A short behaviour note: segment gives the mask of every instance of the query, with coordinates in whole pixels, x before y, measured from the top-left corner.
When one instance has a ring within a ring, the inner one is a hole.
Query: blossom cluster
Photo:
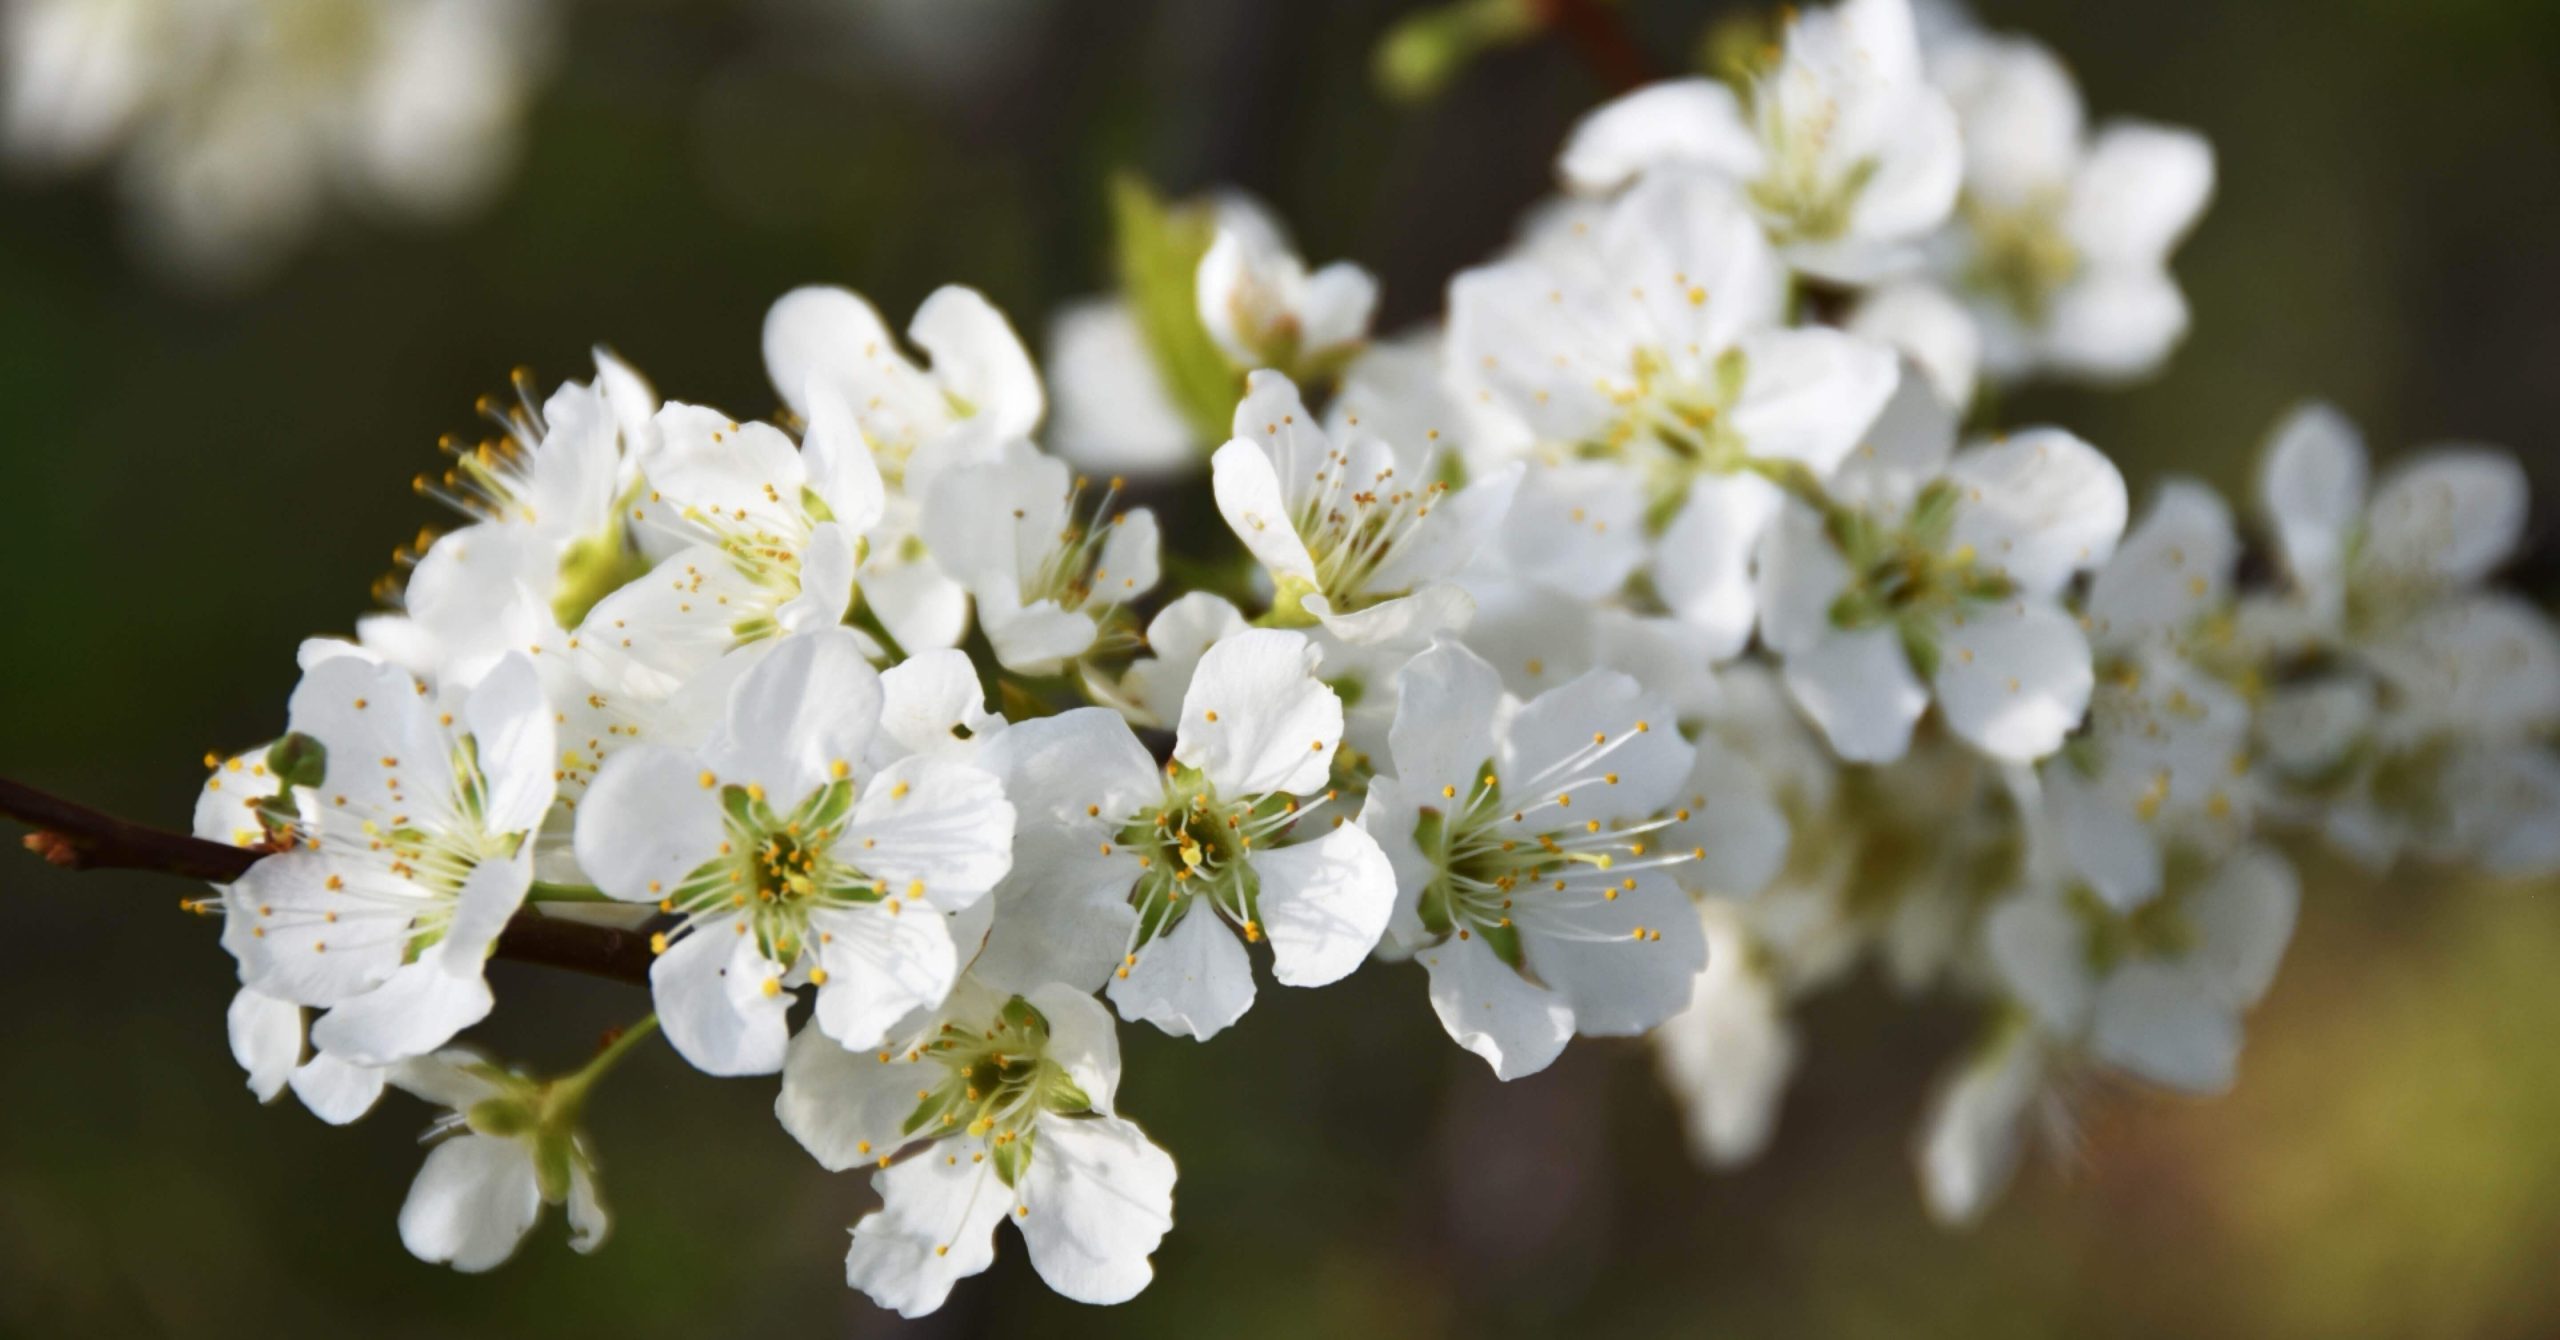
[[[2355,429],[2318,406],[2278,426],[2256,499],[2271,562],[2244,565],[2243,525],[2209,488],[2164,480],[2137,511],[2114,463],[2065,428],[1996,425],[1982,387],[2042,376],[2121,380],[2159,365],[2187,324],[2167,259],[2211,194],[2212,154],[2194,133],[2085,116],[2056,58],[2023,38],[1917,26],[1905,0],[1806,10],[1739,80],[1643,87],[1583,119],[1513,247],[1452,280],[1443,321],[1373,342],[1374,280],[1348,262],[1309,268],[1269,212],[1234,194],[1174,203],[1122,184],[1120,290],[1062,315],[1044,377],[1003,313],[964,286],[933,292],[898,337],[864,297],[824,286],[787,293],[762,330],[777,407],[761,420],[671,399],[605,352],[592,378],[488,406],[497,434],[416,483],[469,522],[422,545],[352,636],[308,642],[280,739],[212,764],[198,834],[269,852],[218,900],[242,981],[230,1033],[253,1090],[349,1122],[396,1086],[445,1109],[399,1225],[418,1256],[476,1270],[502,1262],[550,1204],[589,1250],[607,1229],[580,1111],[640,1029],[567,1077],[528,1076],[454,1042],[498,1007],[484,965],[512,918],[604,920],[651,937],[654,1028],[706,1075],[779,1077],[778,1120],[828,1170],[867,1167],[882,1205],[852,1228],[849,1283],[911,1316],[990,1263],[1004,1221],[1057,1292],[1092,1303],[1131,1298],[1172,1220],[1174,1161],[1118,1109],[1117,1021],[1208,1042],[1252,1008],[1262,979],[1316,989],[1377,961],[1418,964],[1414,1002],[1504,1081],[1543,1071],[1575,1037],[1651,1036],[1702,1159],[1733,1164],[1765,1146],[1797,1051],[1793,1004],[1873,961],[1897,987],[1977,1001],[1984,1026],[1921,1119],[1917,1174],[1931,1210],[1960,1223],[1999,1194],[2032,1130],[2065,1131],[2069,1098],[2103,1076],[2201,1094],[2232,1083],[2244,1015],[2271,984],[2301,897],[2287,842],[2318,840],[2378,869],[2419,861],[2514,876],[2560,871],[2560,634],[2530,605],[2487,584],[2523,528],[2522,473],[2495,451],[2445,447],[2369,481]],[[1173,507],[1215,508],[1218,543],[1167,553]]]
[[[22,172],[57,173],[92,167],[111,157],[149,258],[201,286],[237,286],[272,270],[336,196],[382,217],[448,217],[485,200],[508,167],[532,82],[546,60],[552,20],[548,0],[0,0],[0,159]]]

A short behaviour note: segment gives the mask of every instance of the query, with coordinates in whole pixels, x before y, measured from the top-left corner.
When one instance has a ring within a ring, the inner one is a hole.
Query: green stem
[[[639,1043],[658,1030],[658,1018],[653,1012],[626,1028],[581,1069],[552,1084],[548,1104],[554,1112],[573,1112],[583,1101],[588,1091],[608,1073]]]

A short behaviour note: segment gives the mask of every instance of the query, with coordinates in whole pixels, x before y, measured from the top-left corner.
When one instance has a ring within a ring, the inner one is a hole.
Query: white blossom
[[[1201,658],[1182,704],[1171,763],[1159,769],[1116,714],[1091,708],[1016,724],[993,747],[1023,818],[1017,873],[998,890],[996,927],[975,972],[999,988],[1021,990],[1052,981],[1088,990],[1103,984],[1122,1015],[1205,1041],[1242,1016],[1256,993],[1246,945],[1269,940],[1275,978],[1291,986],[1323,986],[1354,970],[1377,944],[1394,898],[1394,874],[1367,831],[1340,821],[1315,839],[1289,840],[1303,817],[1299,798],[1324,792],[1342,731],[1341,702],[1315,675],[1316,652],[1303,634],[1256,628],[1226,637]]]
[[[1964,156],[1954,112],[1925,78],[1909,0],[1848,0],[1793,15],[1776,63],[1739,90],[1701,78],[1649,85],[1600,108],[1577,127],[1560,160],[1562,176],[1577,191],[1606,191],[1650,171],[1680,167],[1712,172],[1736,184],[1793,267],[1826,280],[1863,284],[1916,263],[1919,243],[1947,217],[1956,197]]]
[[[870,1047],[904,1016],[937,1005],[949,991],[969,948],[956,944],[949,916],[980,900],[1010,866],[1014,813],[994,775],[940,752],[913,755],[876,769],[869,764],[884,693],[854,633],[831,629],[789,640],[736,682],[725,722],[698,751],[646,744],[622,750],[604,766],[576,815],[579,863],[615,898],[654,904],[680,921],[661,937],[650,980],[668,1039],[693,1065],[714,1074],[766,1074],[781,1067],[788,1034],[785,1017],[802,983],[817,988],[817,1027],[847,1047]]]
[[[882,1205],[854,1227],[846,1278],[878,1303],[911,1318],[939,1309],[955,1282],[993,1264],[996,1225],[1010,1220],[1022,1235],[1036,1273],[1054,1290],[1081,1303],[1114,1303],[1136,1296],[1153,1277],[1148,1258],[1171,1225],[1174,1161],[1113,1108],[1121,1063],[1110,1017],[1088,994],[1055,984],[1010,996],[966,980],[945,1007],[875,1050],[849,1051],[810,1028],[792,1043],[776,1110],[784,1125],[829,1170],[871,1165]]]
[[[1522,703],[1507,698],[1494,668],[1463,648],[1442,643],[1405,667],[1401,711],[1391,735],[1394,775],[1373,780],[1361,821],[1392,861],[1398,893],[1392,936],[1429,970],[1432,1006],[1454,1041],[1483,1057],[1507,1080],[1544,1069],[1574,1034],[1631,1035],[1650,1029],[1685,1006],[1705,958],[1705,942],[1674,868],[1704,852],[1662,847],[1661,831],[1693,816],[1672,807],[1695,759],[1665,707],[1624,675],[1598,671]]]

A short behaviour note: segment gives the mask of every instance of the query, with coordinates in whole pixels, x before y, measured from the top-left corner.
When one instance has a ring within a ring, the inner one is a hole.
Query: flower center
[[[808,918],[813,910],[885,903],[893,913],[903,905],[880,882],[841,856],[842,828],[852,808],[856,788],[850,780],[838,780],[811,792],[789,815],[777,815],[758,786],[724,785],[720,796],[727,835],[717,856],[695,869],[661,905],[663,911],[685,915],[689,927],[710,919],[735,925],[734,934],[754,934],[768,958],[788,965],[807,945]]]
[[[1338,448],[1330,448],[1325,466],[1314,478],[1319,487],[1299,505],[1293,526],[1315,562],[1317,588],[1337,613],[1349,613],[1405,593],[1370,589],[1373,580],[1398,547],[1418,530],[1448,486],[1438,481],[1411,488],[1399,485],[1393,465],[1382,467],[1366,482],[1348,477],[1348,455]],[[1283,593],[1283,604],[1309,593]]]
[[[977,1032],[945,1022],[931,1040],[912,1049],[904,1059],[917,1063],[929,1061],[942,1068],[942,1079],[918,1090],[918,1105],[903,1122],[902,1133],[929,1140],[956,1133],[985,1139],[1000,1180],[1012,1187],[1031,1159],[1036,1135],[1033,1119],[1045,1113],[1078,1114],[1092,1111],[1092,1101],[1060,1065],[1048,1057],[1049,1022],[1021,996],[1008,1000],[991,1026]]]
[[[1163,797],[1157,808],[1131,816],[1123,823],[1114,845],[1138,852],[1142,872],[1130,897],[1139,914],[1130,952],[1173,929],[1203,901],[1253,942],[1262,936],[1256,899],[1260,888],[1249,859],[1255,844],[1292,826],[1299,812],[1296,800],[1281,794],[1227,802],[1196,768],[1176,768],[1168,774]]]
[[[2013,208],[1987,203],[1968,195],[1960,208],[1974,242],[1974,254],[1964,276],[1966,284],[2004,304],[2019,320],[2031,326],[2041,325],[2049,314],[2053,298],[2079,271],[2083,258],[2061,226],[2064,198],[2059,191],[2044,191]]]

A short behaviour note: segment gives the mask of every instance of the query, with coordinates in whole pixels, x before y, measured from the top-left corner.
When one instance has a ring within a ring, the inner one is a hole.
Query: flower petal
[[[1074,1118],[1050,1115],[1037,1120],[1037,1145],[1019,1190],[1018,1222],[1036,1272],[1054,1292],[1081,1303],[1106,1304],[1124,1302],[1143,1290],[1154,1274],[1148,1258],[1172,1226],[1172,1195],[1176,1174],[1174,1161],[1132,1122],[1115,1117]]]
[[[1304,635],[1284,630],[1249,629],[1222,640],[1203,656],[1192,677],[1177,728],[1176,761],[1200,769],[1223,795],[1238,799],[1276,792],[1303,794],[1323,787],[1343,728],[1342,706],[1336,694],[1315,676],[1320,654]]]
[[[1492,1065],[1498,1079],[1509,1080],[1541,1071],[1554,1061],[1574,1031],[1572,1008],[1559,996],[1528,981],[1472,935],[1460,935],[1416,953],[1429,973],[1431,1006],[1451,1038]]]
[[[912,1319],[939,1309],[957,1280],[983,1272],[994,1262],[994,1232],[1013,1206],[1013,1196],[997,1177],[992,1160],[973,1160],[962,1152],[964,1142],[952,1139],[875,1174],[871,1182],[883,1205],[857,1223],[846,1261],[847,1281],[877,1304]]]
[[[855,634],[844,628],[787,638],[732,687],[724,723],[702,750],[702,763],[723,784],[760,786],[779,809],[836,780],[864,757],[877,726],[884,691]]]
[[[446,1140],[430,1151],[398,1216],[402,1243],[419,1259],[473,1273],[489,1270],[507,1261],[540,1214],[542,1199],[530,1149],[519,1140],[468,1133]]]
[[[781,979],[785,967],[764,957],[753,934],[738,934],[731,921],[699,921],[655,960],[650,971],[653,996],[668,1041],[690,1063],[705,1073],[722,1076],[768,1074],[782,1067],[789,1036],[786,1018],[793,996],[788,990],[767,994],[764,984]]]
[[[1342,824],[1315,841],[1253,851],[1249,862],[1260,883],[1256,906],[1274,954],[1274,977],[1284,985],[1313,987],[1337,981],[1358,967],[1376,946],[1396,899],[1396,876],[1376,841],[1356,824]]]
[[[1171,932],[1159,935],[1137,951],[1136,960],[1108,983],[1107,994],[1124,1019],[1152,1023],[1169,1033],[1204,1041],[1231,1025],[1251,1006],[1256,990],[1250,962],[1235,933],[1206,905],[1194,905]]]
[[[920,755],[897,761],[865,783],[836,850],[883,884],[890,895],[905,898],[923,897],[945,912],[974,903],[996,884],[1010,867],[1015,815],[996,776],[980,767],[945,755]]]
[[[827,977],[817,989],[816,1023],[843,1047],[859,1049],[878,1045],[893,1025],[914,1012],[939,1004],[949,993],[960,966],[948,921],[924,906],[892,912],[893,901],[852,908],[828,908],[810,913],[810,928],[820,938],[814,952]]]
[[[1945,629],[1935,687],[1947,723],[1957,734],[1995,758],[2011,762],[2031,762],[2052,753],[2085,716],[2094,682],[2089,645],[2075,619],[2050,603],[2030,602],[1976,608],[1959,624]]]

